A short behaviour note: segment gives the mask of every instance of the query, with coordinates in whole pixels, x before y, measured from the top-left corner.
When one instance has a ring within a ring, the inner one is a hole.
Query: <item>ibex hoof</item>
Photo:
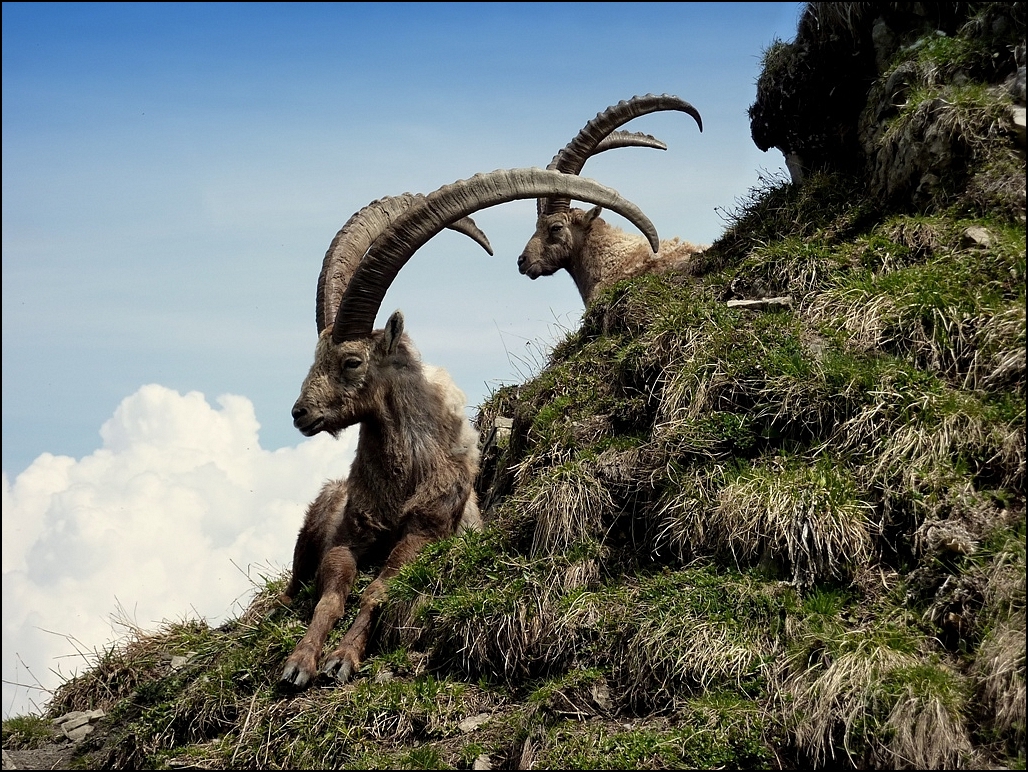
[[[344,657],[331,656],[325,663],[321,672],[325,675],[332,677],[340,684],[345,684],[353,674],[356,669],[348,657]]]
[[[295,662],[287,662],[279,681],[300,689],[305,688],[311,680],[311,674]]]

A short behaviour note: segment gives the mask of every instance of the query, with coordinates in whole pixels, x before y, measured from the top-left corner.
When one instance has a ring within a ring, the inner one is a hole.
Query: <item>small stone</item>
[[[1026,108],[1022,106],[1011,108],[1011,116],[1016,140],[1021,147],[1026,147]]]
[[[107,715],[102,709],[84,711],[74,711],[63,715],[52,722],[60,729],[67,739],[74,741],[80,740],[93,731],[92,723]]]
[[[77,742],[83,739],[93,731],[94,727],[88,723],[69,730],[62,726],[62,730],[67,739],[73,742]]]
[[[459,723],[458,727],[462,732],[467,733],[472,732],[487,722],[488,722],[491,717],[489,713],[480,713],[478,715],[466,718]]]
[[[89,723],[90,719],[88,714],[83,711],[75,711],[70,713],[66,714],[55,721],[66,734],[70,731]]]
[[[962,238],[962,245],[966,247],[975,246],[985,248],[990,248],[993,244],[993,237],[991,232],[986,228],[979,226],[970,226],[963,231]]]
[[[612,705],[609,688],[605,680],[594,683],[591,687],[590,692],[593,700],[599,708],[605,711],[611,710]]]

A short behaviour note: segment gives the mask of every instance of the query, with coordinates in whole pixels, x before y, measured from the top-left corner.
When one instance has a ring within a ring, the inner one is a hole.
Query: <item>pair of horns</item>
[[[498,170],[455,182],[424,196],[409,194],[374,202],[355,214],[337,235],[326,256],[318,287],[318,308],[319,332],[327,318],[334,318],[332,338],[335,343],[370,335],[385,293],[400,270],[417,250],[443,229],[455,226],[474,212],[499,204],[521,199],[553,197],[578,200],[602,206],[624,216],[645,235],[654,251],[658,249],[659,239],[652,223],[639,208],[612,189],[590,179],[553,170],[528,168]],[[466,222],[458,226],[470,232]]]
[[[654,112],[672,110],[684,112],[693,117],[702,133],[702,120],[700,114],[692,105],[676,96],[648,94],[621,101],[598,114],[581,129],[576,137],[554,156],[547,169],[578,176],[589,157],[604,151],[622,147],[646,147],[664,150],[667,145],[648,134],[616,131],[620,126],[637,117]],[[537,215],[542,215],[569,211],[570,200],[563,197],[548,197],[537,201]]]
[[[318,333],[333,323],[344,292],[360,262],[376,238],[389,228],[399,216],[424,202],[425,195],[405,193],[398,196],[382,198],[372,202],[351,216],[334,238],[325,256],[317,287],[316,306],[316,319]],[[488,239],[469,216],[450,223],[447,227],[468,236],[478,243],[490,255],[494,254]]]

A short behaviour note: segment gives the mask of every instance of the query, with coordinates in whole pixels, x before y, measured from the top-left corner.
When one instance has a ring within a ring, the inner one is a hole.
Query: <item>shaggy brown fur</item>
[[[359,613],[341,642],[325,659],[320,671],[344,682],[357,670],[364,656],[374,611],[386,598],[385,583],[428,544],[454,534],[458,527],[481,528],[481,521],[473,485],[480,461],[476,435],[464,413],[464,396],[443,370],[424,365],[410,340],[403,332],[403,316],[395,311],[385,328],[363,338],[333,344],[329,327],[320,336],[314,362],[292,411],[295,426],[308,437],[325,430],[333,434],[359,422],[359,441],[348,479],[327,482],[308,510],[294,550],[292,581],[280,599],[288,604],[306,582],[317,582],[318,600],[308,631],[286,662],[281,680],[302,689],[316,677],[319,659],[329,632],[341,616],[360,566],[384,559],[382,570],[361,596]]]
[[[572,276],[587,307],[597,295],[618,281],[648,273],[658,273],[670,270],[685,270],[705,248],[676,238],[661,241],[658,253],[654,254],[643,236],[627,233],[599,218],[602,208],[598,206],[587,211],[578,209],[542,215],[537,220],[536,232],[526,245],[518,260],[519,271],[533,279],[550,275],[563,268]]]

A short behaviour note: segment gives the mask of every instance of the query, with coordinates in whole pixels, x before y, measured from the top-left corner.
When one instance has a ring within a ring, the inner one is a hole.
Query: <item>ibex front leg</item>
[[[307,686],[314,678],[317,672],[317,664],[329,633],[344,612],[345,604],[357,574],[357,562],[348,546],[335,546],[324,555],[318,570],[319,598],[306,634],[286,661],[281,680],[300,688]]]
[[[416,558],[423,548],[434,540],[424,535],[404,534],[393,549],[380,573],[362,594],[358,615],[337,648],[329,654],[322,669],[323,673],[334,677],[340,683],[345,683],[356,671],[363,660],[375,610],[387,597],[386,582],[397,574],[402,567]]]

